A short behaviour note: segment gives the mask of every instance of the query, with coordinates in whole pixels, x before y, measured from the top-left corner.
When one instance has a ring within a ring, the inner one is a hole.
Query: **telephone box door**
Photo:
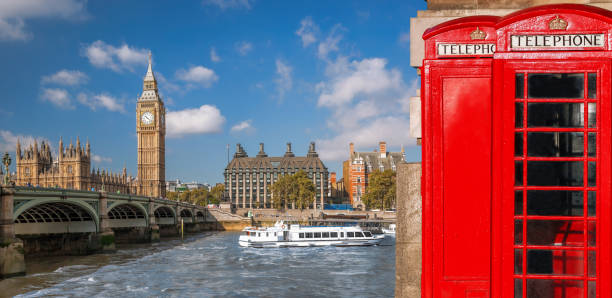
[[[503,130],[502,160],[503,194],[502,272],[504,297],[610,297],[610,249],[609,236],[601,237],[610,233],[610,126],[610,60],[547,60],[541,61],[500,62],[503,66],[503,89],[501,93]]]

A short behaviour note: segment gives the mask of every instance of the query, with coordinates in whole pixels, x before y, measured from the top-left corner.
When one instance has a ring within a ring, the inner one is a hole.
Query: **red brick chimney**
[[[381,158],[387,157],[386,156],[386,142],[382,141],[383,142],[379,142],[379,149]]]

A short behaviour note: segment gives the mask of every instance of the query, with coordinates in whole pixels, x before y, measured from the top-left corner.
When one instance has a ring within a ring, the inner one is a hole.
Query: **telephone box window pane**
[[[588,127],[592,127],[590,128],[596,127],[596,104],[594,103],[588,103]]]
[[[596,216],[596,192],[594,191],[589,191],[588,194],[588,216]]]
[[[594,162],[589,162],[588,165],[588,185],[591,186],[596,186],[596,163]]]
[[[589,281],[588,284],[588,298],[596,298],[596,281]]]
[[[584,74],[578,73],[566,73],[560,74],[528,74],[528,98],[584,98]]]
[[[529,220],[527,223],[527,245],[566,246],[584,246],[584,221],[554,220]]]
[[[515,263],[514,261],[515,274],[521,274],[523,273],[522,266],[522,250],[520,249],[515,249]]]
[[[518,190],[516,191],[515,192],[515,215],[522,215],[523,213],[523,191],[519,190]]]
[[[514,294],[514,298],[520,298],[524,297],[522,295],[522,279],[515,279]]]
[[[594,221],[589,221],[588,226],[588,246],[592,247],[595,246],[596,246],[596,222]]]
[[[579,276],[584,274],[584,251],[580,250],[533,250],[531,249],[527,251],[527,274],[552,275],[556,275]]]
[[[580,132],[529,132],[527,142],[528,156],[545,157],[572,157],[583,156],[584,143],[583,139],[584,133]]]
[[[583,216],[583,203],[584,193],[581,191],[569,191],[555,190],[551,191],[543,190],[529,190],[527,193],[527,215],[554,216]]]
[[[519,132],[518,132],[516,133],[515,134],[515,138],[514,143],[515,141],[515,156],[523,156],[523,134]]]
[[[517,98],[522,99],[524,96],[524,74],[516,74],[515,77],[515,98]]]
[[[526,282],[527,297],[540,298],[567,297],[584,297],[584,281],[566,280],[557,280],[535,279],[528,279]]]
[[[582,103],[528,103],[528,127],[583,127],[584,123],[584,112]]]
[[[589,277],[595,277],[596,275],[596,251],[589,251],[588,254],[588,273]]]
[[[588,98],[593,99],[595,99],[597,96],[596,92],[597,88],[597,74],[595,73],[589,73],[588,76]]]
[[[515,185],[518,186],[522,186],[523,178],[523,170],[522,161],[515,161]]]
[[[588,156],[591,157],[595,157],[596,155],[596,133],[588,133]]]
[[[516,245],[520,245],[522,244],[523,234],[523,229],[522,220],[515,220],[515,233],[514,231],[515,237],[515,243]]]
[[[527,165],[527,184],[533,186],[583,186],[583,162],[579,161],[530,161]]]
[[[523,103],[515,103],[515,127],[518,128],[522,128],[523,126]]]

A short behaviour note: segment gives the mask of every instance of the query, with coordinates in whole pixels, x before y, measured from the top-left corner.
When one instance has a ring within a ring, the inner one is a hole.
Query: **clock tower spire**
[[[151,53],[149,52],[147,71],[143,80],[143,91],[138,99],[136,113],[137,118],[138,156],[138,194],[146,196],[161,197],[165,197],[165,111],[164,104],[158,90],[157,82],[152,69]]]

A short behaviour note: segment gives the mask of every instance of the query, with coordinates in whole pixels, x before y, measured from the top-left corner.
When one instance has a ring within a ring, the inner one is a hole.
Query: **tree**
[[[272,194],[273,198],[272,199],[273,207],[278,210],[284,209],[289,201],[290,175],[281,175],[277,181],[273,183],[271,188],[272,190]]]
[[[274,208],[281,210],[288,207],[290,204],[295,208],[304,209],[311,205],[314,201],[315,192],[316,188],[313,182],[304,171],[299,171],[293,175],[282,175],[272,186],[272,191],[273,197],[272,201]]]
[[[295,205],[301,210],[302,210],[312,205],[315,199],[316,188],[313,181],[307,176],[306,172],[301,170],[293,176],[293,181],[296,185],[297,192],[295,195]]]
[[[222,201],[225,188],[224,184],[218,183],[211,189],[209,203],[212,204],[218,204]]]
[[[380,209],[391,208],[395,205],[396,193],[396,174],[391,170],[386,170],[382,172],[377,170],[369,174],[369,178],[367,190],[362,199],[367,209]]]

